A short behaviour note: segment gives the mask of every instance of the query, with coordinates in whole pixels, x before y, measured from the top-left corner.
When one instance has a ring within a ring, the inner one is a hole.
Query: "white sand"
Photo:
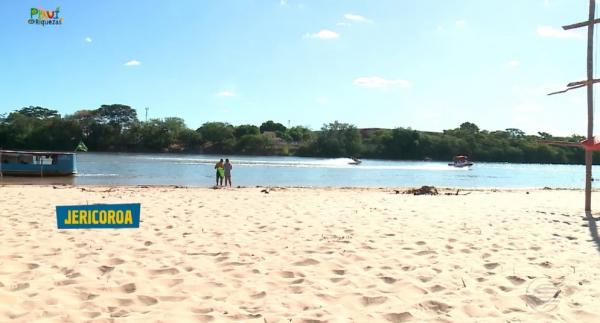
[[[331,189],[281,189],[262,194],[258,188],[222,190],[159,187],[145,188],[121,187],[110,189],[102,187],[74,187],[2,186],[0,190],[0,321],[121,321],[170,322],[239,320],[261,322],[339,322],[426,321],[449,322],[600,322],[600,243],[593,241],[581,211],[583,195],[582,191],[475,191],[465,196],[421,196],[397,195],[391,190]],[[55,205],[127,202],[142,202],[141,229],[56,230]],[[600,209],[600,193],[595,193],[593,204]]]

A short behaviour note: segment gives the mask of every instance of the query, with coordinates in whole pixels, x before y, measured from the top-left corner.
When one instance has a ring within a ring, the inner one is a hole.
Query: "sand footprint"
[[[376,305],[382,304],[386,302],[387,301],[387,297],[383,296],[370,297],[364,296],[361,299],[361,304],[365,306]]]
[[[9,290],[15,292],[13,291],[18,291],[26,289],[30,287],[29,283],[19,283],[12,285],[9,289]]]
[[[425,283],[426,283],[433,279],[433,277],[423,276],[418,276],[417,279],[422,282]]]
[[[119,289],[123,292],[128,293],[132,293],[136,291],[136,285],[133,283],[128,283],[119,287]]]
[[[188,296],[160,296],[157,298],[161,301],[170,302],[180,302],[188,298],[186,297]]]
[[[449,312],[453,307],[445,303],[433,300],[429,300],[420,303],[419,306],[429,311],[435,312],[437,314],[444,314]]]
[[[505,278],[510,281],[513,285],[519,285],[523,284],[526,280],[522,278],[515,276],[509,276]]]
[[[150,274],[155,275],[167,274],[172,275],[179,273],[179,270],[175,268],[171,267],[169,268],[167,268],[150,270]]]
[[[262,291],[262,292],[254,294],[250,296],[253,299],[259,299],[263,298],[268,294],[264,291]]]
[[[170,288],[171,287],[175,286],[184,282],[184,280],[182,279],[163,279],[159,281],[161,285],[163,285]]]
[[[130,299],[116,298],[117,304],[120,306],[129,306],[133,304],[134,302],[134,301]]]
[[[214,317],[210,315],[198,315],[194,317],[200,322],[209,322],[214,321]]]
[[[433,293],[435,293],[445,290],[446,288],[438,284],[435,285],[429,288],[429,292],[430,291]]]
[[[295,276],[293,272],[289,271],[281,271],[283,272],[279,272],[279,276],[283,278],[294,278],[294,276]]]
[[[114,270],[115,267],[109,266],[107,266],[103,265],[98,268],[102,274],[103,275],[109,273]]]
[[[302,266],[313,265],[319,264],[320,262],[316,260],[311,258],[308,258],[301,261],[296,262],[292,265],[298,266]]]
[[[383,315],[383,316],[387,321],[395,323],[401,323],[406,322],[412,320],[413,317],[411,313],[407,312],[404,312],[400,313],[388,313]]]
[[[190,310],[194,313],[206,314],[214,311],[214,309],[212,308],[193,308]]]
[[[95,312],[88,312],[84,313],[85,317],[86,315],[87,317],[92,319],[97,317],[101,315],[101,312],[93,311]]]
[[[66,279],[68,280],[58,281],[54,283],[57,286],[65,286],[75,284],[77,283],[77,281],[73,279]]]
[[[156,298],[148,296],[141,295],[137,297],[139,301],[146,305],[150,306],[155,304],[159,302],[158,301]]]

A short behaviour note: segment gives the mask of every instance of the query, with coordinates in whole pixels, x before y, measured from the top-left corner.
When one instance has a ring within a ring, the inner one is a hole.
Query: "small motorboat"
[[[468,160],[467,156],[455,156],[452,163],[449,163],[448,166],[451,166],[460,168],[473,166],[474,164]]]
[[[357,165],[361,164],[362,161],[357,158],[353,157],[349,158],[352,159],[352,162],[349,162],[350,165]]]

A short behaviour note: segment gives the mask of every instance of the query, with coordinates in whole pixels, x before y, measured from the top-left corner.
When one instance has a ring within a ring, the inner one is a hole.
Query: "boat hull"
[[[0,172],[2,176],[41,177],[66,176],[73,176],[76,172],[76,161],[75,154],[45,153],[46,154],[23,152],[9,152],[3,151],[1,155],[0,163]],[[44,163],[37,160],[38,156],[52,156],[52,162]]]
[[[469,167],[474,165],[474,164],[470,162],[468,163],[463,163],[459,164],[449,163],[448,166],[450,166],[460,168]]]
[[[74,176],[77,172],[71,172],[51,171],[45,170],[47,171],[40,171],[42,170],[34,171],[26,170],[22,171],[6,170],[2,170],[2,176],[26,177],[57,177]]]

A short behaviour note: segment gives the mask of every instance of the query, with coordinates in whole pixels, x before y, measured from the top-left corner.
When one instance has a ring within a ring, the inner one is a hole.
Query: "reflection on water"
[[[512,188],[527,187],[582,188],[584,179],[584,167],[580,165],[557,165],[490,163],[477,163],[471,168],[456,168],[440,162],[364,160],[360,165],[351,165],[352,160],[347,158],[326,159],[291,157],[190,155],[176,154],[142,154],[78,153],[78,174],[72,177],[28,178],[3,177],[1,183],[54,184],[144,185],[167,185],[210,186],[214,184],[214,163],[221,158],[230,158],[233,164],[233,184],[245,186],[261,185],[288,186],[376,187],[400,187],[430,185],[441,187],[483,187]]]

